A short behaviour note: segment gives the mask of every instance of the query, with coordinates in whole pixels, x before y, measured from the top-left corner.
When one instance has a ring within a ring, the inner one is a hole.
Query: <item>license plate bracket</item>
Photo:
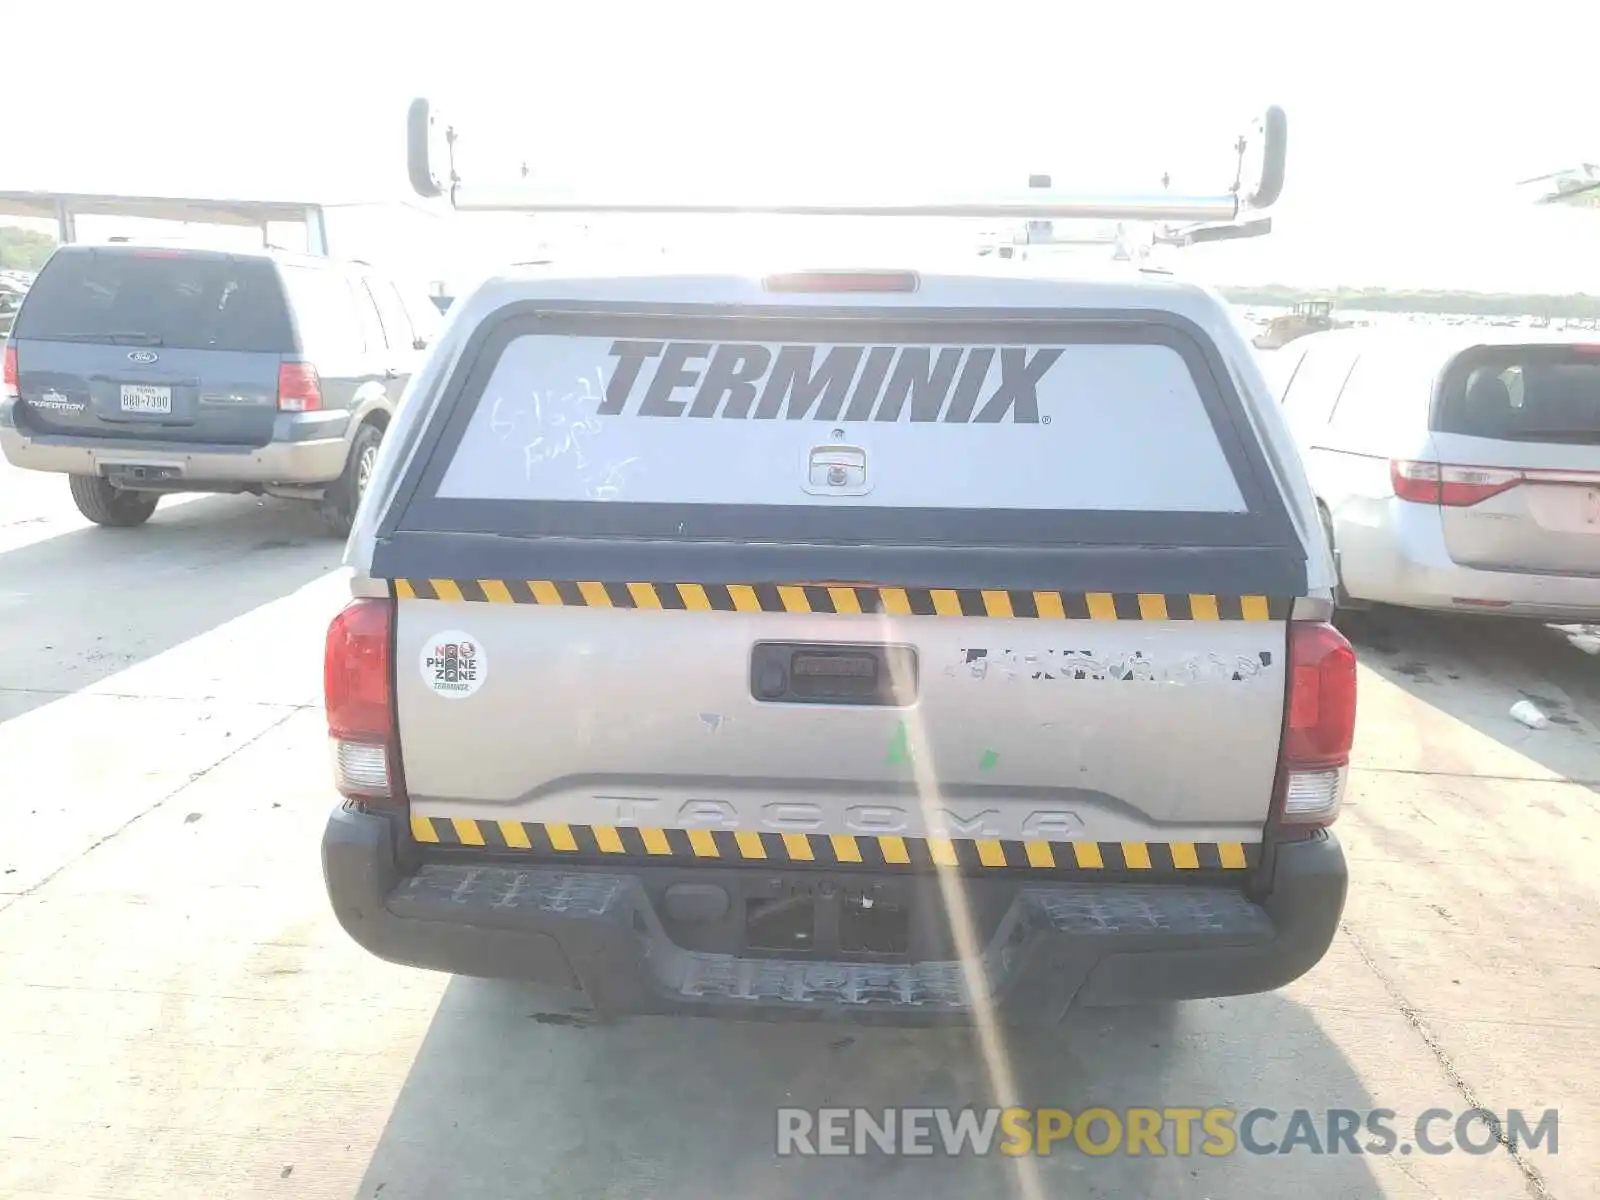
[[[910,912],[905,905],[886,898],[876,897],[870,892],[855,891],[842,894],[838,922],[838,947],[844,953],[895,956],[905,955],[909,950]]]
[[[915,889],[906,887],[902,881],[861,880],[831,876],[820,879],[770,877],[748,881],[741,894],[742,952],[756,956],[845,958],[881,961],[902,961],[908,954],[912,938]]]
[[[171,482],[183,478],[183,467],[175,464],[101,463],[100,474],[110,481],[125,487],[133,487],[155,483]]]
[[[814,897],[793,895],[774,898],[747,898],[745,902],[745,928],[746,944],[750,949],[789,954],[812,952],[815,948],[815,929],[817,917],[817,905]]]
[[[170,415],[172,411],[172,388],[166,385],[121,384],[119,393],[120,409],[122,413],[145,415]]]

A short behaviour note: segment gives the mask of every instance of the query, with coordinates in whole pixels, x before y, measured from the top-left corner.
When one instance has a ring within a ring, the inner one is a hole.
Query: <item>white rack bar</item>
[[[463,212],[503,212],[680,215],[764,215],[913,218],[1092,219],[1173,222],[1231,221],[1239,215],[1239,203],[1234,195],[1178,196],[1166,194],[1114,196],[1028,194],[1015,197],[836,201],[824,202],[710,202],[692,199],[645,199],[598,196],[591,198],[542,192],[534,187],[457,186],[452,191],[454,209]]]

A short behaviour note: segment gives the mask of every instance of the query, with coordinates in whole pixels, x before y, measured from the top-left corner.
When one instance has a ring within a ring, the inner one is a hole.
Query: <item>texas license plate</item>
[[[131,413],[171,414],[172,409],[171,387],[166,386],[141,385],[122,384],[120,391],[120,411]]]

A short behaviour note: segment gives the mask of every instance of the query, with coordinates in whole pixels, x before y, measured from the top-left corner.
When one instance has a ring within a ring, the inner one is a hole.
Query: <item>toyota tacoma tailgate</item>
[[[1249,991],[1294,977],[1321,956],[1343,900],[1343,863],[1324,828],[1337,810],[1353,706],[1353,659],[1325,618],[1326,561],[1305,535],[1308,496],[1263,384],[1214,296],[1179,284],[887,274],[532,280],[488,286],[453,323],[458,344],[419,381],[438,395],[395,432],[352,549],[359,599],[330,637],[329,701],[341,782],[363,817],[381,813],[395,841],[381,896],[382,922],[437,926],[481,909],[470,951],[398,951],[381,932],[362,939],[402,961],[565,982],[601,996],[633,945],[623,1006],[750,1002],[970,1010],[973,988],[1066,1001]],[[1273,881],[1296,860],[1317,880],[1314,929],[1287,948]],[[565,904],[608,932],[587,949],[552,926]],[[341,728],[335,697],[365,687],[373,703]],[[384,681],[364,684],[381,646]]]

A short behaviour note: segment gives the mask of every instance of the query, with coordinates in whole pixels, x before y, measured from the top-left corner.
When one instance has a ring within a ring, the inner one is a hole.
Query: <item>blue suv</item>
[[[439,319],[431,306],[407,306],[395,284],[363,264],[272,251],[234,253],[157,245],[61,246],[47,262],[21,305],[4,352],[4,391],[0,395],[0,451],[17,467],[66,474],[79,511],[96,524],[129,528],[148,521],[163,494],[174,492],[250,492],[317,502],[331,533],[347,535],[398,400]]]

